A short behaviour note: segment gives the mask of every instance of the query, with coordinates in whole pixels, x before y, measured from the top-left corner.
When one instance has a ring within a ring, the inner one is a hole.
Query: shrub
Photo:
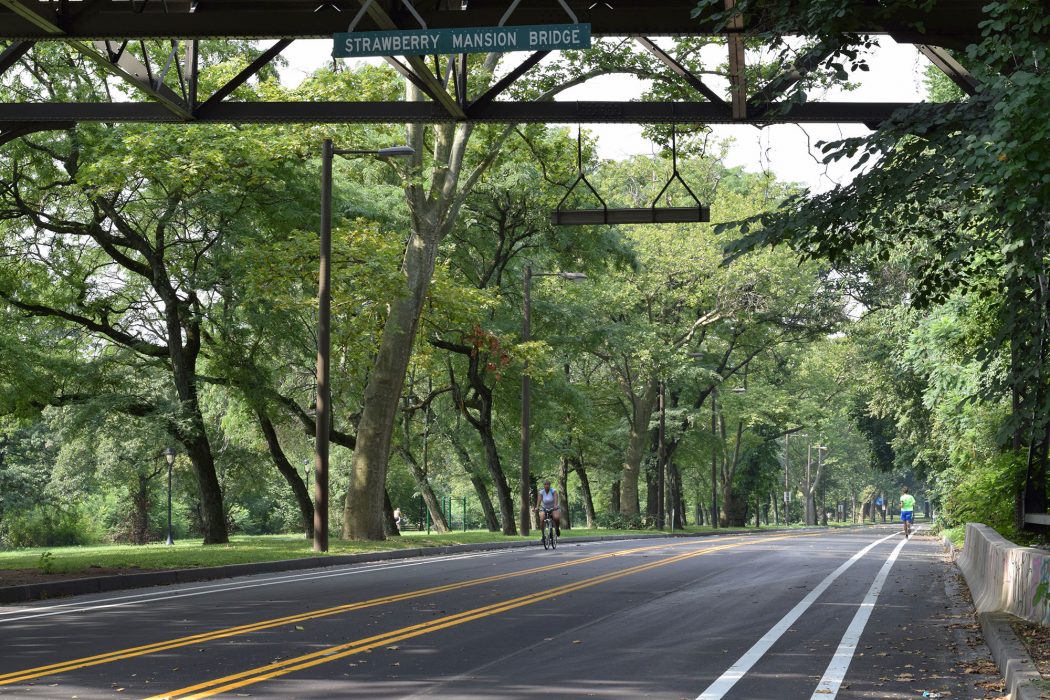
[[[993,458],[982,464],[970,464],[965,468],[951,468],[937,476],[938,490],[943,492],[942,507],[938,514],[944,526],[950,528],[963,525],[967,522],[980,522],[992,527],[1005,536],[1010,537],[1015,534],[1014,514],[1015,498],[1023,482],[1025,470],[1025,458],[1024,454],[1006,453]]]
[[[102,540],[98,524],[94,523],[81,508],[64,509],[54,504],[43,504],[34,506],[28,510],[7,517],[3,534],[6,545],[13,548],[48,547],[94,544]]]

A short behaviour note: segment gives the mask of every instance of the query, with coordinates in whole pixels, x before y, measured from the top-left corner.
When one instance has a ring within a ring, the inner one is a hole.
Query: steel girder
[[[572,102],[517,102],[492,101],[467,107],[467,119],[476,122],[500,123],[537,122],[573,124],[582,123],[705,123],[718,124],[741,123],[764,125],[779,123],[854,123],[877,124],[890,118],[897,109],[909,107],[911,103],[824,103],[816,102],[790,106],[778,105],[742,121],[734,118],[726,106],[704,102],[626,102],[604,101]],[[320,122],[343,123],[441,123],[455,120],[443,107],[432,102],[218,102],[196,112],[195,123],[303,123]],[[0,125],[34,123],[91,122],[180,122],[177,117],[161,105],[148,103],[33,103],[29,104],[0,104]]]
[[[152,38],[199,39],[220,37],[289,39],[331,37],[334,32],[344,31],[360,6],[358,0],[148,0],[83,0],[79,2],[43,2],[39,0],[7,0],[0,9],[0,39],[46,39],[51,35],[32,20],[33,14],[63,28],[69,37],[84,39],[134,40]],[[612,9],[591,0],[567,0],[581,22],[589,22],[596,36],[707,34],[716,32],[712,21],[691,16],[697,0],[618,0]],[[864,33],[892,33],[920,43],[959,48],[978,38],[982,0],[936,0],[930,8],[902,14],[891,22],[868,20],[849,30]],[[510,0],[470,0],[466,2],[417,2],[417,11],[431,28],[490,26],[498,24]],[[529,0],[514,11],[512,24],[545,24],[563,13],[556,0]],[[397,0],[378,0],[377,5],[396,25],[410,29],[418,26]],[[365,31],[383,28],[381,17],[364,17],[357,29]],[[746,32],[762,31],[761,25],[742,28]]]
[[[72,104],[0,104],[0,124],[8,135],[53,128],[56,123],[98,121],[259,123],[270,122],[403,122],[700,123],[855,122],[876,126],[904,104],[864,103],[814,103],[791,106],[781,102],[790,88],[827,58],[828,50],[819,47],[799,57],[787,71],[749,95],[743,78],[744,54],[740,34],[755,30],[738,23],[728,28],[731,76],[730,99],[724,99],[639,30],[678,35],[704,33],[705,23],[690,16],[696,0],[651,0],[622,4],[612,11],[603,3],[568,0],[582,21],[591,21],[595,35],[626,34],[708,101],[704,102],[520,102],[496,101],[518,79],[539,63],[548,52],[533,53],[480,96],[467,94],[467,62],[461,57],[449,57],[446,70],[423,57],[387,58],[389,63],[431,100],[426,103],[237,103],[225,99],[270,62],[298,36],[327,36],[346,27],[362,0],[333,0],[321,6],[302,0],[267,0],[252,3],[230,0],[0,0],[0,38],[25,35],[0,52],[0,74],[14,65],[39,41],[62,41],[141,92],[153,103]],[[198,96],[197,36],[265,36],[281,37],[239,73],[209,96]],[[498,24],[509,0],[442,0],[416,8],[430,27]],[[960,32],[975,23],[978,0],[940,0],[921,18],[927,25],[924,41],[942,31]],[[358,29],[413,27],[418,22],[401,8],[401,0],[374,0],[362,16]],[[945,49],[922,43],[919,48],[955,81],[972,92],[972,79]],[[515,10],[513,23],[545,23],[559,0],[532,0]],[[157,65],[151,63],[144,36],[166,37]],[[911,18],[903,18],[893,37],[908,42]],[[92,36],[123,37],[86,42]]]

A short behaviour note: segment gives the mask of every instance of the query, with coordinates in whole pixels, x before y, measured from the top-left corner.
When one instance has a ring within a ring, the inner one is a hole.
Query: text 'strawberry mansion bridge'
[[[783,99],[804,76],[825,62],[834,49],[821,43],[802,53],[781,74],[762,85],[750,85],[745,78],[744,37],[762,33],[763,26],[740,21],[719,31],[727,36],[730,79],[729,93],[720,95],[684,63],[660,47],[651,37],[719,34],[713,20],[693,16],[696,0],[393,0],[0,0],[0,79],[41,42],[62,42],[137,89],[127,91],[134,102],[0,102],[0,144],[34,131],[65,128],[79,122],[183,122],[187,123],[334,122],[394,122],[703,123],[858,122],[874,126],[888,118],[902,103],[844,102],[787,103]],[[242,102],[232,94],[298,38],[331,38],[352,26],[358,32],[485,27],[525,27],[566,21],[567,16],[575,23],[588,24],[593,37],[627,37],[654,59],[670,80],[681,81],[696,98],[689,101],[536,101],[508,99],[513,85],[549,53],[549,49],[530,52],[479,94],[470,94],[468,83],[470,64],[463,53],[443,59],[419,55],[384,57],[426,96],[425,101]],[[898,41],[912,43],[967,92],[972,92],[972,78],[946,49],[958,49],[979,38],[980,0],[939,0],[929,9],[887,19],[863,20],[849,31],[889,35]],[[200,92],[198,41],[211,38],[236,38],[274,41],[237,75],[208,95]]]

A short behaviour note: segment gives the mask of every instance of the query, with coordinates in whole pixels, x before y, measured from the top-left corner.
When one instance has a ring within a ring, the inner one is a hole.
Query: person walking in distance
[[[913,515],[915,502],[915,498],[910,494],[907,486],[902,487],[901,504],[901,520],[903,524],[904,532],[906,538],[910,538],[911,526],[913,519]]]

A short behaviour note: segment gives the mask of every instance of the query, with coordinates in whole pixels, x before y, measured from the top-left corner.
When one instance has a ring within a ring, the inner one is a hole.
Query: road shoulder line
[[[877,540],[864,547],[844,562],[825,578],[786,614],[728,669],[699,695],[697,700],[719,700],[725,696],[769,650],[801,616],[827,589],[836,579],[878,545],[900,534],[896,532],[890,535]]]
[[[894,549],[883,564],[872,583],[842,638],[828,666],[810,700],[821,700],[821,698],[835,698],[841,686],[853,658],[861,637],[892,567],[908,540],[904,538]]]

